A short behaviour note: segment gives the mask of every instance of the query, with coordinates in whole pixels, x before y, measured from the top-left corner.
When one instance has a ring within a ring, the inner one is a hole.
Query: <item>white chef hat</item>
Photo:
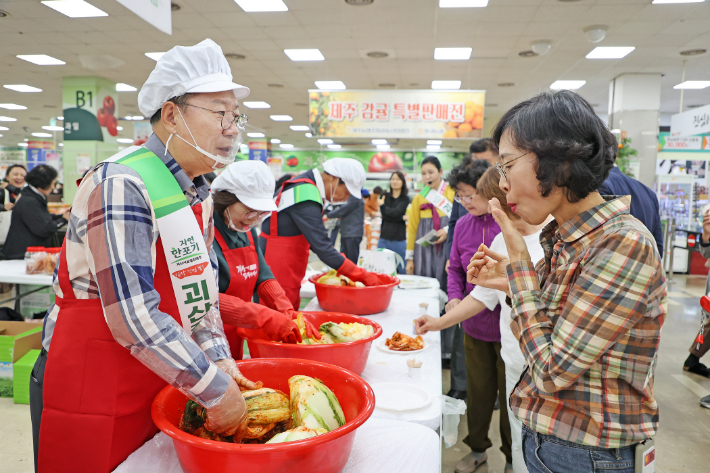
[[[326,173],[339,178],[344,182],[350,194],[358,199],[362,199],[361,190],[366,178],[366,174],[363,165],[357,160],[350,158],[333,158],[324,162],[323,168]]]
[[[226,191],[232,193],[246,206],[256,211],[276,211],[277,207],[274,201],[275,179],[271,171],[264,162],[257,160],[241,160],[228,165],[214,180],[211,187],[213,192],[220,191]]]
[[[224,55],[220,46],[210,39],[206,39],[197,45],[188,47],[176,46],[164,54],[158,61],[154,69],[140,91],[138,97],[139,109],[143,115],[150,118],[170,99],[188,93],[198,93],[219,92],[234,90],[237,99],[241,99],[249,95],[250,91],[247,87],[234,83],[230,67]]]

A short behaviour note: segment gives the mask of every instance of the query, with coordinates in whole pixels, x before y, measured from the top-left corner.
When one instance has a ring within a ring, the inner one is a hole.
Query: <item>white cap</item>
[[[363,165],[357,160],[350,158],[334,158],[324,161],[323,168],[326,173],[339,178],[344,182],[350,194],[358,199],[362,199],[361,191],[366,179],[366,174]]]
[[[246,206],[256,211],[276,211],[277,207],[274,201],[275,179],[272,172],[264,162],[256,160],[241,160],[228,165],[214,180],[211,187],[212,191],[226,191],[232,193]]]
[[[177,46],[165,53],[158,61],[154,69],[140,91],[138,97],[138,103],[141,113],[149,118],[165,104],[169,99],[188,93],[200,93],[219,92],[234,90],[237,99],[242,99],[250,94],[249,88],[234,83],[230,67],[224,55],[220,46],[210,39],[206,39],[200,43],[192,47]]]

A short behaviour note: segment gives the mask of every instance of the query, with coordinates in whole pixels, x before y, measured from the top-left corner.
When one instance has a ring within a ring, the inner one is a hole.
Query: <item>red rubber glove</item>
[[[275,341],[282,341],[286,343],[298,343],[303,341],[298,327],[289,315],[281,313],[259,304],[244,301],[236,297],[225,294],[219,294],[220,312],[224,323],[250,329],[261,328],[269,338]]]
[[[293,309],[293,307],[279,283],[274,279],[270,279],[263,282],[257,289],[257,293],[260,299],[260,303],[280,312],[285,314],[295,321],[299,312]],[[314,338],[320,340],[321,336],[317,328],[304,317],[304,321],[308,338]]]
[[[379,277],[376,273],[367,272],[363,268],[356,266],[353,262],[346,258],[342,266],[338,269],[337,274],[346,276],[353,281],[360,282],[368,286],[376,286],[381,284]]]

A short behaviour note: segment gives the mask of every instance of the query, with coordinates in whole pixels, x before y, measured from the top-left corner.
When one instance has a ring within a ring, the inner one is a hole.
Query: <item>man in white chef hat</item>
[[[41,472],[110,472],[158,431],[151,418],[151,403],[166,382],[206,408],[208,430],[231,436],[245,420],[246,410],[239,386],[254,389],[257,385],[242,377],[230,352],[218,309],[217,259],[212,244],[214,232],[213,203],[204,174],[233,162],[247,118],[240,114],[238,100],[249,95],[249,89],[234,82],[230,69],[219,45],[208,39],[192,47],[175,46],[159,60],[138,96],[140,111],[150,119],[154,133],[143,147],[130,147],[91,169],[79,185],[53,286],[57,299],[45,318],[42,352],[34,368],[30,391],[36,468]]]

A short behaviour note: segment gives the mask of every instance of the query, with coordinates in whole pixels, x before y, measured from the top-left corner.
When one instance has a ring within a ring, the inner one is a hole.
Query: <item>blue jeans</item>
[[[380,238],[378,244],[378,248],[388,249],[393,251],[401,256],[402,260],[405,261],[406,249],[406,240],[398,241],[391,240],[387,240]],[[405,270],[404,265],[398,264],[397,271],[400,274],[405,274]]]
[[[522,431],[523,454],[529,473],[566,473],[572,471],[576,473],[634,473],[635,459],[635,445],[625,447],[617,449],[607,449],[577,444],[562,440],[554,436],[536,433],[523,424]]]

